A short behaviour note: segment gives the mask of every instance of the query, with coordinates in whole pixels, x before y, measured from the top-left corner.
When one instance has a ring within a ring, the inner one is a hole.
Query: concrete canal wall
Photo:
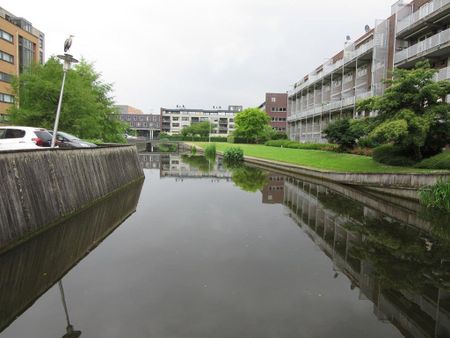
[[[419,199],[419,190],[424,187],[434,185],[440,180],[450,180],[450,173],[356,173],[344,173],[315,170],[295,165],[245,156],[245,161],[249,163],[260,165],[272,169],[281,170],[285,172],[307,176],[342,184],[356,186],[374,191],[399,197],[417,200]]]
[[[84,149],[75,149],[65,150],[61,149],[5,152],[0,152],[0,251],[15,242],[22,240],[44,229],[59,219],[69,215],[80,209],[134,181],[142,179],[144,175],[138,160],[136,146],[115,146]]]

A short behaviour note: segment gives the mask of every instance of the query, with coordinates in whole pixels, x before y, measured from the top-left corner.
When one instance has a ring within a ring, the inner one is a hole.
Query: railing
[[[399,52],[395,56],[395,63],[398,63],[434,48],[450,41],[450,28],[445,30],[426,39],[414,45]]]
[[[450,67],[445,67],[447,68],[440,69],[438,73],[435,74],[434,79],[435,81],[439,81],[443,80],[450,79]]]
[[[437,11],[446,5],[450,3],[450,0],[434,0],[424,5],[418,10],[402,20],[398,22],[397,27],[397,34],[403,31],[416,23],[427,16]]]

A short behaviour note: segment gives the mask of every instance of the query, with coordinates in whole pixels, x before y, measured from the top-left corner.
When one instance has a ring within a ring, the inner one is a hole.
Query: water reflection
[[[131,214],[135,211],[142,187],[142,181],[130,186],[71,218],[55,226],[15,248],[0,255],[0,332],[4,330],[10,323],[29,307],[38,298],[56,283],[82,259],[97,246]],[[67,316],[67,334],[63,337],[77,337],[78,331],[74,330]],[[60,284],[61,295],[64,299],[62,284]]]

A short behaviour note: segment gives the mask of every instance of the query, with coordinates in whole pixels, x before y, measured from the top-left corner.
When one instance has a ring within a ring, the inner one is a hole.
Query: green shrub
[[[405,151],[402,147],[390,144],[386,144],[378,147],[373,150],[373,159],[378,162],[381,163],[394,166],[413,166],[416,162],[411,158],[405,155]]]
[[[434,185],[430,187],[425,188],[420,191],[420,200],[422,204],[429,208],[444,210],[450,213],[450,180],[445,181],[440,181]]]
[[[282,132],[278,132],[274,133],[271,137],[272,140],[287,140],[288,138],[286,133]]]
[[[197,151],[197,150],[196,146],[192,146],[191,151],[191,153],[192,155],[196,155]]]
[[[224,151],[223,156],[224,161],[228,163],[235,163],[242,162],[244,159],[244,154],[242,149],[238,147],[231,147],[233,148],[229,148]]]
[[[450,151],[445,151],[440,154],[431,157],[422,161],[415,165],[415,167],[419,168],[436,169],[445,169],[450,170]]]
[[[336,151],[338,148],[338,146],[334,144],[323,143],[301,143],[293,141],[287,140],[274,140],[270,141],[267,141],[265,144],[266,146],[279,147],[297,149],[317,150],[330,151]]]
[[[328,141],[332,143],[338,144],[342,151],[343,150],[352,149],[356,144],[358,139],[365,135],[366,131],[365,120],[339,119],[332,122],[325,128],[324,133]]]
[[[206,157],[215,157],[216,155],[216,145],[213,143],[209,143],[205,148],[204,152]]]

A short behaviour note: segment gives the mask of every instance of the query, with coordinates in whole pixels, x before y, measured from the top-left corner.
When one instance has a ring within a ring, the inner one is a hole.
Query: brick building
[[[266,93],[265,102],[258,107],[266,112],[271,118],[271,126],[276,130],[280,132],[286,132],[287,122],[288,94],[286,93]]]

